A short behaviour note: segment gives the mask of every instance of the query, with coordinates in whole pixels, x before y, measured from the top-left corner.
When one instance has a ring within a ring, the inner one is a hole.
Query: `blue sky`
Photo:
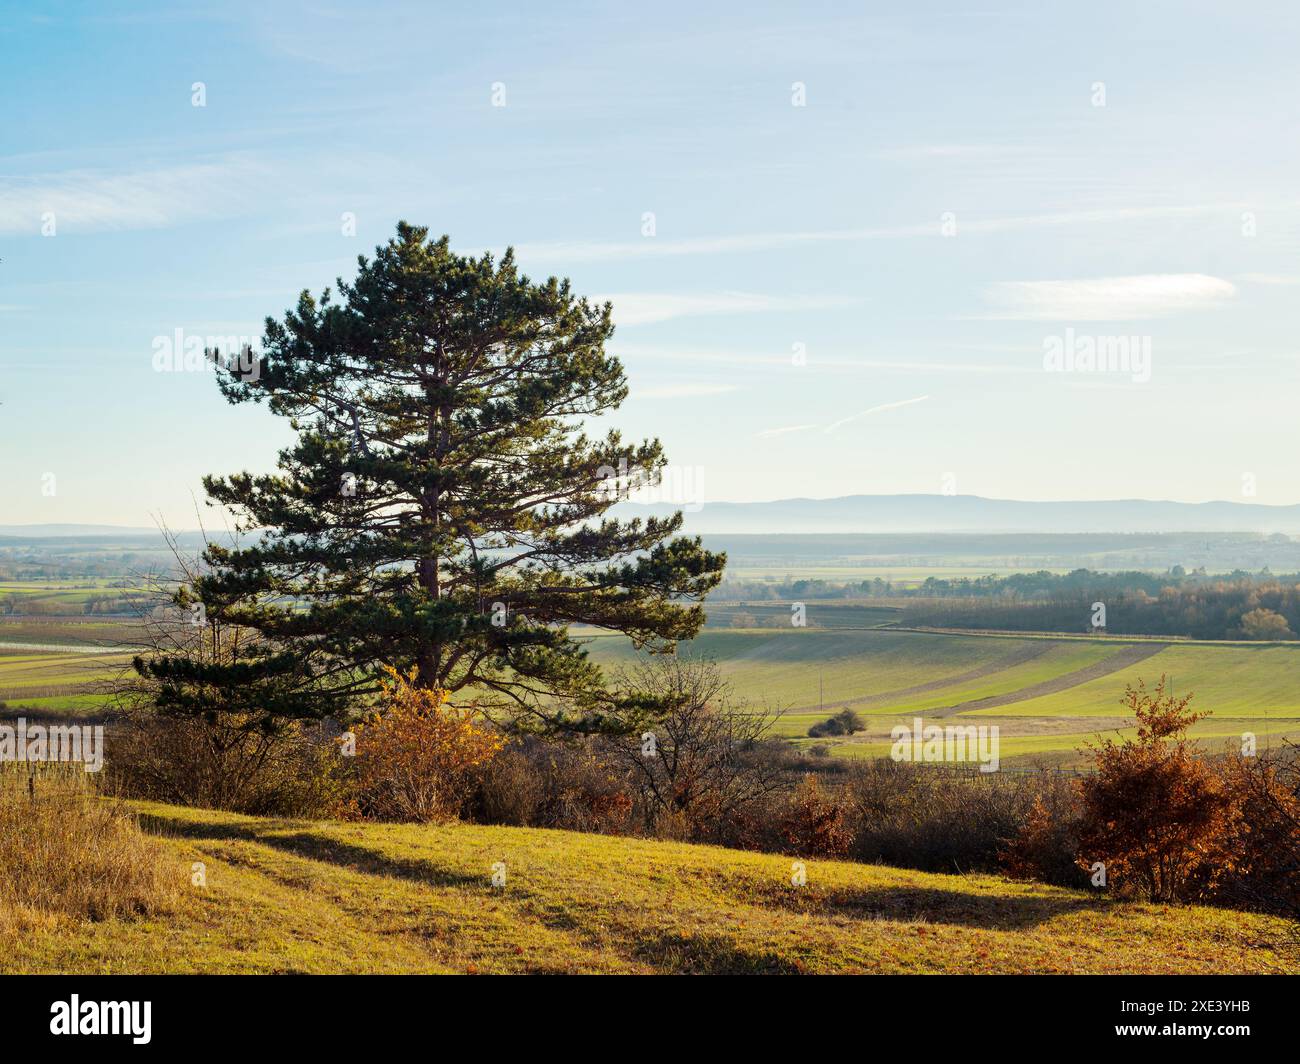
[[[693,470],[706,500],[942,491],[1021,499],[1154,498],[1298,502],[1295,307],[1300,291],[1300,79],[1293,53],[1300,12],[1289,5],[953,3],[656,5],[653,16],[599,6],[322,4],[0,4],[0,522],[193,523],[202,473],[268,468],[288,432],[261,408],[227,406],[208,373],[154,371],[156,336],[260,335],[262,319],[352,269],[403,218],[446,234],[465,253],[513,245],[529,274],[569,276],[580,293],[611,298],[633,395],[613,420],[628,434],[660,436],[674,465]],[[1147,345],[1150,372],[1045,369],[1044,351],[1066,338]]]

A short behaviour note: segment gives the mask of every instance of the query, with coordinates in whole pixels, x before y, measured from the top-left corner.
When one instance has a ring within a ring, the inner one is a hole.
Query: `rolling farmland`
[[[845,630],[808,628],[780,630],[707,630],[685,650],[717,659],[740,699],[785,707],[778,733],[808,746],[807,728],[842,708],[854,708],[868,724],[852,738],[825,739],[835,756],[888,756],[890,728],[916,717],[1000,726],[1003,759],[1035,759],[1068,764],[1078,759],[1077,748],[1099,736],[1126,732],[1127,719],[1120,704],[1126,684],[1143,680],[1150,686],[1165,674],[1179,693],[1195,692],[1194,706],[1213,714],[1192,730],[1207,747],[1239,742],[1243,732],[1255,732],[1261,743],[1300,738],[1300,644],[1217,644],[1097,637],[1027,636],[939,633],[884,629]],[[626,641],[612,637],[596,637],[589,646],[594,660],[615,666],[633,656]]]
[[[0,703],[8,715],[93,715],[104,706],[106,698],[97,686],[117,673],[130,659],[134,633],[130,617],[85,615],[74,612],[90,596],[105,593],[102,589],[82,586],[84,581],[42,584],[0,584],[0,598],[7,594],[20,596],[24,607],[41,602],[48,609],[68,609],[70,613],[15,613],[0,618]]]
[[[709,626],[683,651],[717,660],[738,701],[784,709],[777,733],[803,746],[823,745],[836,757],[876,757],[888,755],[890,728],[916,718],[999,725],[1003,759],[1077,762],[1079,747],[1100,735],[1122,733],[1127,723],[1120,703],[1126,684],[1169,677],[1176,692],[1195,692],[1194,707],[1213,713],[1192,732],[1209,746],[1239,742],[1243,732],[1255,732],[1261,744],[1300,736],[1300,643],[1218,643],[1142,638],[912,630],[895,627],[898,610],[880,602],[807,603],[809,628],[791,628],[789,603],[711,603]],[[0,618],[0,701],[9,713],[87,716],[102,710],[106,698],[95,686],[129,663],[132,631],[129,618],[68,614],[17,614]],[[70,610],[106,588],[88,581],[53,583],[3,586],[5,592],[38,602],[68,601]],[[637,654],[624,637],[588,632],[588,651],[596,662],[613,669],[632,662]],[[867,728],[853,736],[812,741],[807,729],[846,707],[858,712]]]

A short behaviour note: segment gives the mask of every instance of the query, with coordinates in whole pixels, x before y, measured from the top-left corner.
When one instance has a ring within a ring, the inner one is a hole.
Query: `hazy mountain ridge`
[[[858,495],[824,499],[790,499],[751,503],[715,502],[685,513],[685,529],[692,533],[814,534],[819,533],[1118,533],[1211,532],[1300,533],[1300,505],[1275,506],[1224,501],[1194,503],[1148,500],[1062,501],[1027,501],[992,499],[967,495]],[[620,516],[661,516],[686,508],[681,505],[621,503],[613,511]]]

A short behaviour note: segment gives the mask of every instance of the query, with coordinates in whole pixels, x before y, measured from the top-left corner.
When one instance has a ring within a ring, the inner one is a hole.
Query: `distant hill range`
[[[79,539],[104,536],[137,538],[160,536],[159,529],[153,528],[90,524],[30,524],[26,525],[0,525],[0,537],[23,539],[69,538]]]
[[[683,508],[687,532],[704,534],[733,533],[776,534],[857,533],[1111,533],[1238,532],[1300,534],[1300,505],[1278,506],[1222,501],[1199,503],[1139,500],[1034,502],[983,498],[975,495],[861,495],[822,499],[791,499],[753,503],[709,502],[694,511],[680,505],[620,503],[613,511],[621,516],[666,515]]]

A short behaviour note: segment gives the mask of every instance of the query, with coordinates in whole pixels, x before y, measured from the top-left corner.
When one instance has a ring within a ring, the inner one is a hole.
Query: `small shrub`
[[[625,769],[592,739],[568,744],[547,742],[531,736],[518,739],[481,769],[473,811],[474,817],[482,822],[612,834],[627,833],[633,829],[635,804]]]
[[[853,833],[847,822],[846,811],[837,799],[826,792],[815,776],[810,774],[806,776],[789,799],[785,813],[781,820],[781,833],[788,846],[796,855],[810,857],[842,857],[848,854],[853,842]]]
[[[1037,799],[1064,824],[1072,822],[1077,799],[1068,780],[1046,770],[1027,777],[950,771],[937,766],[909,764],[885,759],[851,764],[845,788],[855,838],[854,859],[938,872],[1001,871],[1006,849],[1021,832]],[[1074,852],[1067,838],[1062,852],[1051,864],[1062,877],[1050,881],[1077,884],[1084,880],[1081,872],[1073,866]]]
[[[1137,719],[1137,739],[1121,741],[1107,740],[1092,749],[1096,772],[1079,784],[1083,810],[1080,832],[1079,864],[1085,867],[1099,861],[1106,865],[1109,880],[1121,889],[1162,901],[1196,898],[1212,892],[1218,880],[1232,871],[1235,855],[1222,848],[1234,821],[1233,795],[1222,779],[1190,747],[1185,731],[1205,714],[1190,710],[1191,695],[1179,698],[1167,692],[1164,676],[1150,693],[1141,682],[1126,689],[1125,703]]]
[[[473,774],[497,755],[505,743],[491,724],[478,720],[475,710],[448,706],[445,692],[414,687],[414,672],[409,678],[390,668],[382,689],[381,709],[355,727],[356,741],[354,768],[356,782],[355,807],[360,816],[386,820],[440,822],[456,818],[471,795]]]
[[[1044,793],[1037,793],[1023,823],[1000,857],[1003,868],[1013,878],[1038,880],[1059,885],[1082,885],[1083,873],[1077,863],[1078,837],[1078,819],[1072,803],[1064,803],[1065,807],[1053,809]]]
[[[1226,902],[1279,914],[1297,922],[1296,929],[1300,933],[1300,756],[1300,752],[1288,746],[1281,751],[1248,758],[1240,755],[1226,759],[1220,769],[1225,784],[1233,800],[1236,814],[1222,841],[1222,848],[1233,857],[1230,868],[1221,879],[1219,893]]]
[[[126,720],[113,726],[108,736],[109,755],[104,772],[106,790],[117,795],[199,807],[223,809],[250,815],[325,817],[337,815],[344,804],[347,781],[337,748],[328,738],[323,725],[289,721],[274,725],[265,719],[225,713],[213,721],[200,717],[164,717],[139,709]]]
[[[603,746],[634,782],[636,805],[647,835],[721,843],[737,820],[745,820],[772,792],[788,790],[789,782],[782,751],[792,753],[787,745],[769,735],[781,715],[778,710],[734,703],[727,682],[713,661],[682,656],[658,656],[619,673],[619,686],[628,701],[651,709],[625,736],[609,738]],[[653,737],[653,749],[643,746],[645,735]]]
[[[809,737],[818,738],[833,736],[850,736],[865,729],[865,724],[860,715],[854,709],[846,708],[824,721],[816,723],[809,728],[808,733]]]

